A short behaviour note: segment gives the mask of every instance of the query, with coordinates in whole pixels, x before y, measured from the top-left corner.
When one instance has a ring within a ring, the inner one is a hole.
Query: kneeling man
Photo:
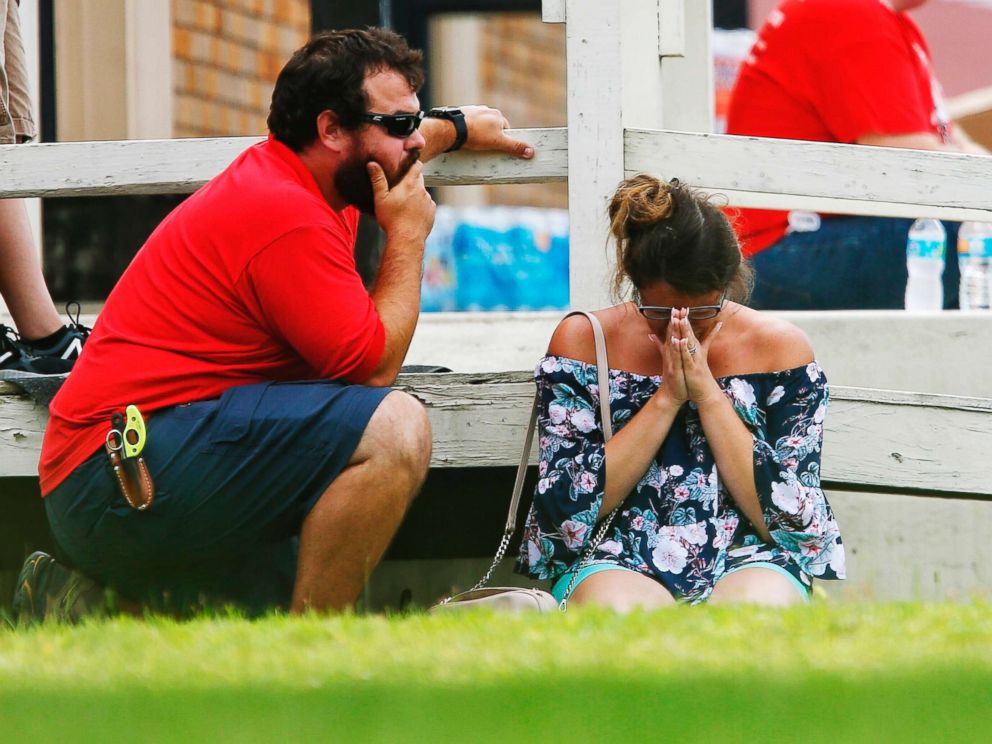
[[[268,140],[252,147],[171,213],[148,239],[110,295],[80,360],[52,404],[39,467],[49,523],[69,571],[44,554],[32,555],[21,574],[17,602],[21,615],[74,614],[80,574],[113,588],[125,599],[180,601],[205,593],[252,608],[284,603],[294,611],[346,609],[352,605],[387,547],[429,467],[432,435],[424,409],[413,397],[391,389],[417,323],[423,248],[436,208],[423,184],[422,161],[462,146],[532,157],[532,148],[505,135],[506,121],[498,111],[482,107],[432,110],[424,117],[416,94],[423,81],[422,56],[391,31],[369,29],[321,33],[295,54],[280,74],[272,97]],[[387,236],[376,285],[367,293],[356,270],[353,251],[360,210],[373,215]],[[148,417],[143,438],[138,413]]]

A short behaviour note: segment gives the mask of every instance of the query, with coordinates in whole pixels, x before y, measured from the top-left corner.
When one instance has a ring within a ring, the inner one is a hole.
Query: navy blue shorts
[[[156,487],[155,502],[146,512],[132,509],[122,495],[105,452],[100,449],[45,498],[47,516],[63,559],[93,578],[117,589],[126,598],[163,603],[168,610],[197,602],[203,595],[253,611],[289,603],[295,574],[296,538],[310,509],[349,462],[375,410],[391,389],[317,381],[266,383],[229,388],[219,399],[194,402],[155,412],[147,421],[147,442],[143,453]]]

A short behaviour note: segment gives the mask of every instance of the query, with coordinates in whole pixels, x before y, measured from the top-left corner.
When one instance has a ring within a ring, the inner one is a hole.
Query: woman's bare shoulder
[[[565,317],[558,325],[550,341],[547,354],[574,359],[592,364],[596,362],[595,340],[592,325],[585,316],[578,314]],[[592,312],[602,325],[608,342],[614,335],[621,317],[626,311],[626,305],[619,305]]]
[[[755,360],[764,371],[778,371],[802,366],[814,360],[814,352],[809,339],[805,332],[794,324],[763,312],[742,308],[740,322],[743,335],[750,347],[754,350]]]

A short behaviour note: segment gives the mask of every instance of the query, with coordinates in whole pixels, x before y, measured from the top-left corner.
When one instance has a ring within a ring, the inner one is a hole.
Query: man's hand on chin
[[[400,238],[418,245],[422,247],[432,227],[436,207],[424,184],[422,163],[415,163],[398,183],[390,187],[382,167],[376,162],[372,161],[366,165],[374,194],[375,206],[375,218],[389,239]]]

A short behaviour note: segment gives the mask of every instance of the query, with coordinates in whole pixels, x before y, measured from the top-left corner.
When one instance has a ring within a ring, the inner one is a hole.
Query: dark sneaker
[[[91,579],[60,564],[48,554],[38,551],[27,558],[18,577],[13,606],[14,615],[18,625],[24,626],[47,620],[66,623],[78,623],[84,616],[107,615],[108,607],[105,590]]]
[[[31,358],[26,354],[18,334],[13,328],[0,324],[0,370],[26,371]]]
[[[56,341],[46,346],[39,346],[20,337],[14,329],[0,324],[0,379],[34,375],[57,375],[69,373],[79,356],[91,330],[79,322],[80,305],[74,302],[66,304],[66,312],[70,319],[70,323]],[[75,319],[70,308],[75,305]]]

